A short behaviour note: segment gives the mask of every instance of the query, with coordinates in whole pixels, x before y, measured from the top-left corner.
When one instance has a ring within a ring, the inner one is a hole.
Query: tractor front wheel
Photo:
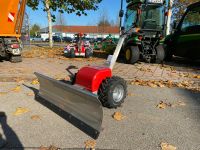
[[[92,49],[88,48],[87,48],[85,52],[85,57],[88,58],[92,57],[93,55]]]
[[[99,90],[98,91],[98,97],[104,107],[112,108],[116,108],[120,106],[124,101],[127,95],[127,85],[125,80],[119,77],[115,76],[113,76],[113,77],[105,79],[100,86]]]
[[[72,49],[70,51],[70,56],[71,58],[75,58],[75,51],[76,50]]]
[[[140,52],[138,46],[129,46],[125,48],[125,57],[126,63],[130,64],[134,64],[135,63],[139,60],[140,56]]]

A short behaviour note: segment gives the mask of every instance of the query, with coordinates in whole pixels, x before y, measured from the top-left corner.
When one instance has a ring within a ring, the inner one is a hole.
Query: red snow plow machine
[[[110,108],[116,108],[120,106],[124,101],[127,95],[127,85],[125,80],[117,76],[112,76],[112,70],[114,65],[116,61],[125,38],[121,37],[113,55],[109,55],[107,61],[101,66],[86,66],[80,69],[76,74],[72,76],[71,82],[67,83],[53,79],[38,73],[35,73],[40,83],[40,88],[39,92],[38,97],[49,103],[65,116],[66,119],[74,125],[95,139],[97,138],[101,130],[101,126],[103,117],[103,113],[102,106]]]

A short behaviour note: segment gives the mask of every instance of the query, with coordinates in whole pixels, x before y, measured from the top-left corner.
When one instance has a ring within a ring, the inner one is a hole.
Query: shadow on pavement
[[[198,69],[200,66],[200,60],[195,60],[197,61],[185,58],[177,57],[173,57],[173,59],[171,61],[167,62],[164,63],[167,65],[169,65],[173,67],[184,67],[192,69]]]
[[[0,112],[0,123],[6,139],[3,139],[2,135],[0,133],[0,149],[5,149],[3,150],[11,149],[22,150],[24,149],[23,146],[18,137],[11,127],[7,124],[7,117],[5,113],[6,112]]]
[[[36,88],[28,86],[24,84],[23,85],[33,91],[35,95],[35,100],[52,111],[76,127],[82,131],[86,134],[94,139],[97,139],[100,133],[98,133],[100,132],[94,129],[90,126],[84,123],[84,122],[73,116],[69,113],[65,111],[61,110],[61,108],[60,108],[46,100],[38,96],[39,92],[40,91],[36,89]],[[65,82],[67,81],[62,81],[61,79],[61,82]]]

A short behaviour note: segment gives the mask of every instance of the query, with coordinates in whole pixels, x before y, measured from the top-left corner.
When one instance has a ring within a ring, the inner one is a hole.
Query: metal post
[[[166,35],[169,35],[170,34],[170,30],[171,20],[172,12],[173,0],[168,0],[168,14],[167,21],[166,25],[167,23],[166,31]]]

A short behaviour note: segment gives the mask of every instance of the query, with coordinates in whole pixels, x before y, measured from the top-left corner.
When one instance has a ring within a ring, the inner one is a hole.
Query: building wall
[[[86,37],[91,38],[105,38],[110,34],[100,34],[92,33],[88,33]],[[73,38],[75,33],[57,33],[53,32],[53,36],[68,37],[69,37]],[[41,37],[43,40],[44,42],[48,37],[49,39],[49,34],[47,33],[41,33]],[[118,38],[119,38],[119,34],[112,34],[113,37]]]

